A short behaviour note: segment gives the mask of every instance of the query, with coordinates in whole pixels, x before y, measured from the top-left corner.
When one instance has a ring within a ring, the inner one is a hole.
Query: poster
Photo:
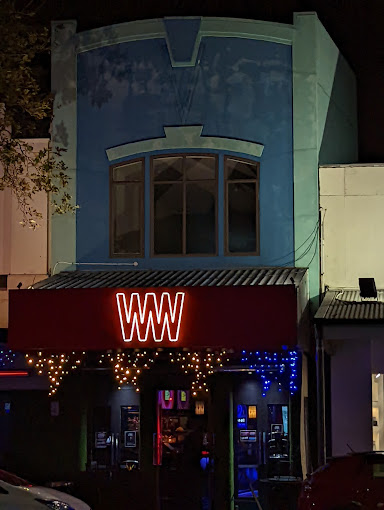
[[[124,442],[125,448],[131,448],[136,447],[136,431],[125,431],[124,438]]]

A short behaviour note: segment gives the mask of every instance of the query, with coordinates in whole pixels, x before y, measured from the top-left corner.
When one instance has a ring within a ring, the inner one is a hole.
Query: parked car
[[[82,501],[68,494],[49,488],[35,485],[23,479],[4,470],[0,470],[0,510],[45,510],[49,509],[56,510],[90,510],[90,507]]]
[[[326,464],[318,469],[304,481],[300,494],[298,504],[298,510],[351,510],[359,508],[361,510],[376,510],[384,507],[384,452],[368,452],[364,453],[355,453],[340,457],[330,459]]]

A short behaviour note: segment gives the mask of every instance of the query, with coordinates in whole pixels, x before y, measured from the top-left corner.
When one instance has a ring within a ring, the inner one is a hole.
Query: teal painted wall
[[[327,114],[320,147],[319,160],[319,165],[347,163],[354,163],[358,161],[357,144],[358,133],[357,128],[356,93],[356,82],[354,74],[343,56],[339,54],[335,72],[333,84],[328,106]],[[318,103],[320,104],[322,98],[318,97]]]
[[[320,277],[319,229],[318,165],[328,163],[349,163],[357,161],[357,130],[356,83],[354,74],[319,20],[315,12],[294,14],[294,23],[296,30],[293,41],[293,95],[294,155],[295,261],[296,266],[309,267],[309,290],[312,304],[316,309],[319,299]]]

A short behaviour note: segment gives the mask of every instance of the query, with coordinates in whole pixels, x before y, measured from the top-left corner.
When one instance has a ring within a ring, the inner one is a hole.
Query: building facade
[[[293,25],[218,18],[171,18],[134,22],[77,33],[74,20],[52,23],[52,85],[55,96],[55,114],[52,129],[53,143],[66,149],[63,158],[69,169],[72,196],[79,208],[76,216],[51,217],[49,279],[10,296],[10,346],[28,354],[28,361],[39,373],[50,375],[50,395],[60,403],[51,411],[54,430],[61,430],[62,442],[50,442],[61,460],[61,472],[113,473],[121,487],[126,485],[143,505],[195,506],[200,503],[209,508],[247,508],[266,479],[282,473],[294,481],[311,467],[307,359],[311,359],[310,306],[316,306],[320,295],[318,163],[343,163],[357,160],[357,141],[354,75],[314,13],[297,13]],[[16,320],[20,309],[26,314],[25,324]],[[44,323],[38,320],[38,310],[46,310]],[[183,490],[186,477],[193,489]],[[120,389],[114,387],[111,368]]]
[[[25,402],[29,400],[34,391],[40,391],[46,394],[49,386],[47,379],[39,377],[35,374],[27,372],[23,355],[10,350],[7,342],[8,332],[8,317],[9,293],[11,289],[26,289],[35,283],[46,278],[48,271],[48,261],[47,198],[44,193],[35,194],[34,205],[43,216],[37,229],[33,231],[27,227],[22,226],[23,216],[19,209],[17,199],[10,189],[6,189],[0,192],[0,431],[0,463],[5,466],[9,463],[11,458],[18,458],[19,462],[21,457],[17,455],[11,445],[16,444],[17,433],[21,432],[17,424],[24,425]],[[29,139],[28,142],[36,152],[47,147],[49,139]],[[20,315],[18,320],[22,321],[24,317]]]
[[[383,208],[383,183],[384,176],[382,164],[357,164],[353,165],[328,165],[320,168],[320,203],[322,214],[322,282],[325,293],[323,302],[316,315],[319,332],[324,342],[324,347],[329,357],[329,393],[325,395],[328,435],[326,439],[328,454],[339,455],[354,451],[382,450],[384,444],[383,427],[383,334],[383,271],[380,252],[381,217]],[[374,279],[374,285],[365,296],[363,287],[359,286],[360,279]]]
[[[37,210],[44,215],[35,231],[21,225],[24,218],[18,207],[17,199],[12,193],[10,189],[5,189],[0,194],[0,282],[0,328],[3,332],[2,341],[5,341],[6,333],[8,326],[8,290],[19,288],[27,288],[31,285],[46,278],[48,273],[48,261],[47,196],[42,193],[35,195],[34,204]],[[47,147],[49,139],[31,139],[27,141],[33,146],[36,152]]]

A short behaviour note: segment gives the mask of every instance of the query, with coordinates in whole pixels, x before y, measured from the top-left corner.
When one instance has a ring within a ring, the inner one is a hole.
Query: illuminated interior
[[[384,449],[384,378],[383,374],[377,373],[372,375],[372,429],[373,451],[380,451]]]

